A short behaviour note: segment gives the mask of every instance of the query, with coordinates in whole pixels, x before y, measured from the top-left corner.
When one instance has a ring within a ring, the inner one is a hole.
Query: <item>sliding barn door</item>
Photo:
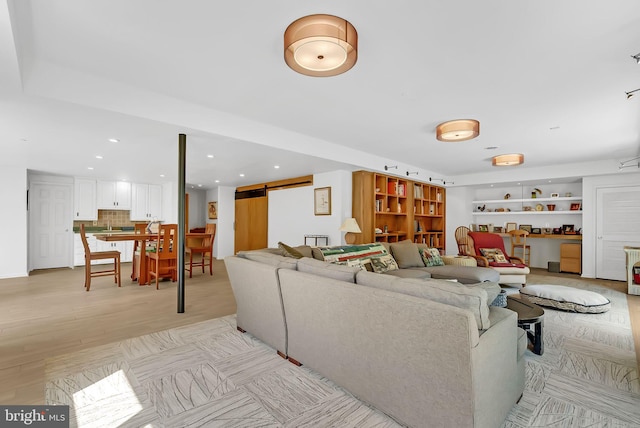
[[[268,240],[268,199],[266,193],[266,189],[262,193],[240,192],[236,193],[235,210],[235,253],[240,251],[266,248]]]

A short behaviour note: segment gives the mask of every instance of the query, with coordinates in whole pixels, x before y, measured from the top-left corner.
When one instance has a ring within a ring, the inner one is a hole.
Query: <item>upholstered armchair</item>
[[[478,266],[487,267],[494,269],[500,273],[500,278],[499,282],[502,284],[516,284],[526,286],[526,275],[530,273],[530,269],[525,265],[523,260],[517,257],[509,256],[505,250],[503,238],[499,235],[494,233],[480,232],[469,232],[468,237],[469,241],[467,246],[469,254],[464,254],[476,258]]]

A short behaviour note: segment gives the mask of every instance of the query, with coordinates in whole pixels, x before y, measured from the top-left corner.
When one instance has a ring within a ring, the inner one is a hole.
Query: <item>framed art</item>
[[[570,206],[570,210],[572,211],[576,211],[581,209],[581,203],[572,203]]]
[[[217,219],[217,201],[211,201],[213,202],[208,202],[208,218],[211,219]]]
[[[513,222],[509,222],[507,223],[506,224],[506,231],[507,233],[513,230],[516,230],[517,228],[517,223]]]
[[[481,225],[483,224],[479,225],[478,226],[478,231],[481,232],[488,232],[488,226],[486,225]]]
[[[566,224],[562,226],[562,229],[563,233],[568,234],[573,234],[575,233],[574,229],[574,225],[570,225]]]
[[[541,234],[541,228],[532,228],[531,233],[532,234]]]
[[[314,215],[331,215],[331,187],[315,188],[314,191]]]
[[[519,227],[520,230],[524,230],[530,233],[532,232],[532,225],[521,224]]]
[[[542,234],[549,235],[553,233],[553,229],[551,228],[542,228]]]

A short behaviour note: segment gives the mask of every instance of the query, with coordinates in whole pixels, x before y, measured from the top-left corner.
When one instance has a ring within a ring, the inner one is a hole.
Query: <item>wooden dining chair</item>
[[[511,241],[511,257],[519,257],[523,260],[525,265],[529,266],[530,264],[531,249],[529,245],[526,244],[526,238],[529,234],[529,232],[525,230],[520,229],[516,230],[512,230],[509,232]],[[521,257],[515,252],[521,252],[522,256]]]
[[[148,252],[147,256],[149,259],[149,278],[155,278],[156,284],[156,288],[159,289],[159,278],[170,277],[174,283],[177,279],[177,250],[178,224],[161,224],[159,227],[156,244],[156,248],[155,252]]]
[[[136,281],[140,275],[141,257],[141,250],[140,252],[141,241],[135,240],[133,245],[132,268],[131,280]],[[147,223],[135,223],[134,226],[134,234],[146,234]]]
[[[84,286],[89,292],[91,284],[91,278],[102,276],[109,276],[113,275],[116,284],[121,288],[121,275],[120,252],[116,250],[110,251],[91,251],[86,237],[85,226],[81,223],[80,230],[81,239],[84,247],[85,257],[85,281]],[[106,269],[94,271],[92,268],[91,261],[96,260],[105,260],[107,259],[113,259],[114,265],[112,269]]]
[[[210,275],[213,275],[212,265],[213,255],[212,257],[213,249],[213,244],[216,232],[216,224],[212,223],[208,223],[205,228],[204,234],[210,235],[202,239],[198,246],[188,246],[186,249],[189,259],[188,267],[184,268],[189,271],[189,278],[192,278],[192,272],[194,267],[202,266],[202,273],[204,273],[205,266],[209,266]],[[200,255],[200,260],[193,261],[193,255]]]

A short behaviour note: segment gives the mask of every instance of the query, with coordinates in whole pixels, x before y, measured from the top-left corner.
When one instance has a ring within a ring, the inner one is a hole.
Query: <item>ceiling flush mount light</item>
[[[635,55],[631,55],[631,57],[635,59],[638,65],[639,64],[640,66],[640,53],[639,53]]]
[[[475,138],[479,135],[479,121],[472,119],[458,119],[439,124],[436,128],[436,137],[439,141],[450,142],[457,142],[464,141]]]
[[[627,92],[625,92],[627,100],[633,97],[635,93],[636,92],[640,91],[640,88]]]
[[[522,164],[524,161],[524,154],[504,154],[502,155],[497,155],[492,158],[492,166],[514,166]]]
[[[284,51],[285,61],[290,68],[301,74],[316,77],[326,77],[338,75],[347,71],[353,67],[357,60],[357,33],[353,25],[344,19],[332,15],[316,14],[300,18],[289,25],[284,34]]]

